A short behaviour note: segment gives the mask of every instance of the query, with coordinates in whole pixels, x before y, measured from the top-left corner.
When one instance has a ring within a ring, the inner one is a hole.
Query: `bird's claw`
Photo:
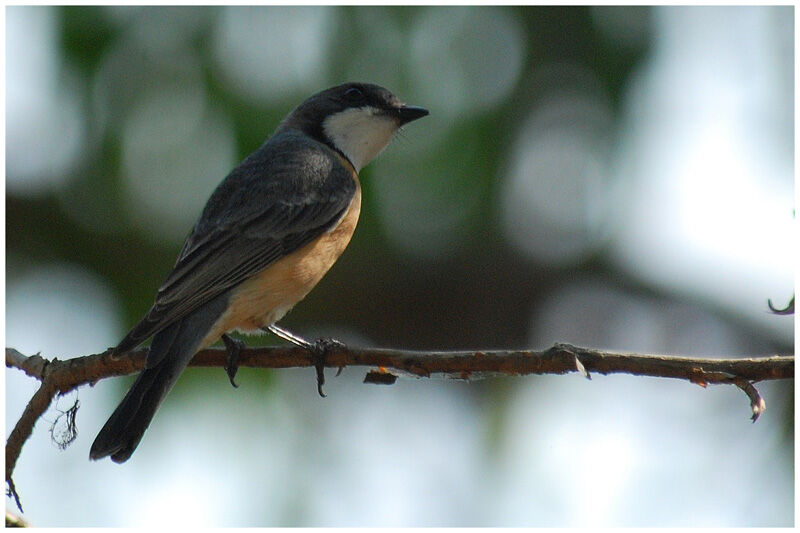
[[[314,358],[314,365],[317,377],[317,384],[318,394],[322,397],[326,397],[322,388],[325,382],[324,371],[328,352],[335,349],[341,349],[345,347],[344,343],[332,338],[320,338],[315,341],[311,348]]]
[[[231,337],[226,334],[222,335],[222,339],[225,345],[228,359],[225,369],[231,384],[234,388],[238,388],[238,384],[235,383],[234,379],[238,370],[238,363],[241,350],[245,347],[245,343],[242,341]]]

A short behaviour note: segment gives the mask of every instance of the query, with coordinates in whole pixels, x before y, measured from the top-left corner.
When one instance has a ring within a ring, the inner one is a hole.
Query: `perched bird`
[[[242,344],[225,335],[232,330],[248,332],[268,330],[308,349],[324,349],[324,344],[310,343],[275,324],[314,287],[346,248],[357,224],[362,198],[358,172],[387,145],[400,127],[429,113],[426,109],[405,105],[386,89],[367,83],[347,83],[315,94],[295,108],[280,124],[273,135],[259,148],[236,166],[214,191],[184,245],[173,268],[158,291],[153,307],[114,349],[113,357],[126,353],[153,336],[144,369],[97,436],[89,453],[93,461],[108,456],[118,464],[130,459],[156,411],[196,352],[222,338],[231,356],[227,371],[233,384],[235,357]],[[318,380],[322,371],[318,365]]]

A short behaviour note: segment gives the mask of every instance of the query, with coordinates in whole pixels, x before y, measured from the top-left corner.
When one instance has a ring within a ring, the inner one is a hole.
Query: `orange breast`
[[[301,248],[277,261],[239,286],[233,294],[227,310],[217,321],[202,343],[203,348],[216,341],[222,334],[232,330],[253,331],[279,320],[298,302],[304,298],[338,259],[350,241],[356,226],[360,212],[361,198],[360,186],[357,179],[357,189],[350,205],[337,226]]]

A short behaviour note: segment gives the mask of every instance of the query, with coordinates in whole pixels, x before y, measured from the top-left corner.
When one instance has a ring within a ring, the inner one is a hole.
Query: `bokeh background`
[[[612,350],[711,356],[744,356],[794,352],[794,319],[768,313],[767,300],[784,307],[793,295],[796,240],[794,212],[794,8],[788,7],[329,7],[6,7],[6,346],[59,359],[99,352],[116,343],[147,309],[210,192],[238,161],[262,143],[289,110],[316,91],[351,79],[379,83],[432,115],[411,125],[362,175],[364,198],[361,221],[349,249],[320,284],[282,323],[305,337],[333,336],[354,345],[434,349],[544,348],[558,341]],[[761,384],[769,410],[751,425],[747,397],[735,388],[626,376],[551,376],[481,380],[403,379],[391,387],[362,385],[364,369],[348,368],[336,379],[329,370],[325,400],[316,395],[313,370],[242,371],[235,391],[220,368],[187,370],[128,463],[88,462],[88,447],[133,378],[106,380],[59,400],[36,427],[13,475],[28,519],[37,526],[423,526],[788,526],[794,522],[793,382]],[[35,381],[6,369],[6,435],[35,390]],[[78,439],[63,453],[50,440],[49,423],[79,398]],[[280,342],[263,336],[250,344]]]

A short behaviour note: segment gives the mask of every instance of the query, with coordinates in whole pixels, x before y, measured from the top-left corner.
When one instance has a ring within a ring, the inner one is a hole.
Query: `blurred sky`
[[[333,335],[351,344],[416,348],[544,348],[557,341],[614,350],[710,356],[743,356],[794,352],[794,319],[768,313],[767,298],[782,307],[793,296],[797,241],[794,181],[794,7],[327,7],[6,7],[6,346],[59,359],[99,352],[116,343],[148,307],[211,191],[235,164],[264,141],[285,114],[312,93],[347,80],[378,82],[432,115],[410,125],[363,174],[363,215],[350,247],[331,272],[282,324],[309,337]],[[362,369],[349,368],[326,384],[327,399],[316,397],[313,371],[242,371],[236,391],[220,369],[188,370],[165,402],[133,458],[126,465],[87,461],[89,445],[131,380],[106,380],[57,401],[28,440],[13,476],[29,521],[36,526],[517,526],[784,526],[794,524],[793,382],[760,384],[769,410],[752,426],[746,396],[736,389],[626,376],[497,378],[474,382],[402,379],[390,387],[364,386]],[[6,434],[35,390],[35,383],[18,371],[6,370]],[[79,397],[78,440],[63,453],[50,441],[49,424]]]

